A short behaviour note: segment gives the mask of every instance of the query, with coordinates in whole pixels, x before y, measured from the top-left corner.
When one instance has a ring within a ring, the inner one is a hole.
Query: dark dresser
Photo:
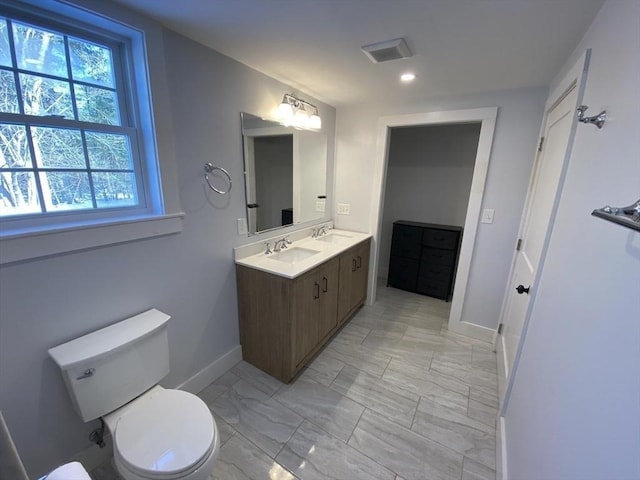
[[[393,233],[387,285],[393,287],[434,297],[449,301],[451,298],[463,229],[461,227],[406,221],[396,221],[393,225]]]

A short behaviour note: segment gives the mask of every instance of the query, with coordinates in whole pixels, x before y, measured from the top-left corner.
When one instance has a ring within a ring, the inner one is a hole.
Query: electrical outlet
[[[323,200],[317,200],[315,210],[316,208],[316,212],[325,212],[325,201]]]
[[[495,212],[494,209],[484,209],[482,213],[481,222],[482,223],[490,224],[493,223],[494,215]]]
[[[350,204],[341,203],[337,203],[337,214],[344,215],[350,215]]]
[[[238,234],[241,235],[247,234],[248,232],[246,219],[244,218],[238,218],[237,221],[237,226]]]

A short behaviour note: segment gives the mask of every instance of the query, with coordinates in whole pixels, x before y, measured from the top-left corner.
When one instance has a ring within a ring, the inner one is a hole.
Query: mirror
[[[286,127],[274,121],[266,120],[254,115],[242,112],[241,116],[242,126],[248,235],[321,218],[325,216],[327,160],[327,138],[323,133]]]

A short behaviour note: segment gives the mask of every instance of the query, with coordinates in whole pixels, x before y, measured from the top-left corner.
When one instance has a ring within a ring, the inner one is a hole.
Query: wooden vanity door
[[[356,308],[363,304],[366,298],[369,262],[370,240],[368,240],[349,250],[340,256],[339,282],[340,292],[338,299],[338,321],[342,322],[347,319]]]
[[[319,304],[318,321],[319,332],[318,341],[322,340],[337,324],[338,284],[338,279],[339,259],[335,258],[323,266],[318,273],[318,277],[320,281],[320,289],[321,295]]]
[[[292,331],[292,363],[295,368],[313,351],[320,341],[337,323],[337,284],[338,260],[334,259],[319,267],[314,269],[295,280],[294,293],[294,309]]]

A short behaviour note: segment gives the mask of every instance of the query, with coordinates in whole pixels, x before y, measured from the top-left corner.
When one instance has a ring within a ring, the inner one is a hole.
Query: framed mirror
[[[245,192],[247,211],[247,223],[249,235],[284,227],[324,217],[326,197],[327,159],[327,137],[320,132],[295,129],[242,111],[241,116],[245,178]]]

